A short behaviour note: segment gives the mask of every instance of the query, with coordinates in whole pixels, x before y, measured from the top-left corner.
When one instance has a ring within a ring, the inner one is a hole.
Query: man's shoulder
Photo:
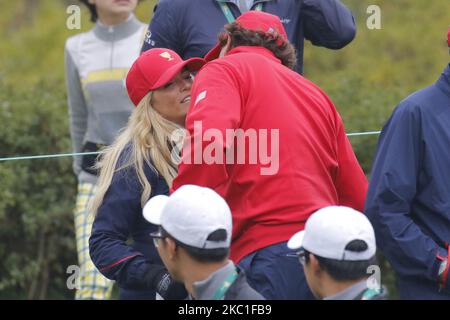
[[[421,111],[429,106],[433,104],[434,97],[439,93],[439,89],[433,84],[417,91],[411,94],[401,101],[397,107],[399,112],[414,113]]]
[[[204,67],[205,69],[212,68],[220,68],[229,70],[230,72],[239,73],[246,69],[253,70],[257,70],[261,71],[270,66],[269,60],[263,56],[257,53],[253,52],[236,52],[238,53],[229,54],[217,59],[211,61],[207,63]]]
[[[197,75],[197,77],[204,74],[208,76],[211,72],[215,73],[215,71],[220,70],[222,71],[220,72],[226,72],[234,74],[238,73],[240,69],[238,63],[239,65],[239,60],[236,60],[232,58],[230,60],[229,56],[226,56],[221,58],[210,61],[203,66],[199,71]]]
[[[247,280],[244,270],[238,268],[238,276],[234,283],[230,287],[224,300],[266,300],[263,296],[250,286]]]

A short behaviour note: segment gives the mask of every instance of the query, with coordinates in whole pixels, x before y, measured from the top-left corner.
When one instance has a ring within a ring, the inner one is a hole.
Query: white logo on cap
[[[163,58],[167,59],[169,61],[175,60],[174,59],[169,52],[168,53],[167,51],[162,53],[159,55]]]

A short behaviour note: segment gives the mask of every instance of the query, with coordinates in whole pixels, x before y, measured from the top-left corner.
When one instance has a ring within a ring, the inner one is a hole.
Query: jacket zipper
[[[113,68],[113,63],[114,45],[115,40],[114,33],[114,28],[110,26],[108,31],[109,31],[111,35],[111,44],[110,61],[110,70],[114,69]]]

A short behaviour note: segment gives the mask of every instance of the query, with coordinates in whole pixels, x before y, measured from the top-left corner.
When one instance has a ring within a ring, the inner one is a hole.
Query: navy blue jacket
[[[174,50],[184,59],[195,57],[203,57],[217,42],[217,35],[228,21],[220,7],[219,2],[227,2],[236,19],[241,14],[236,4],[237,0],[160,0],[152,20],[149,26],[149,30],[142,49],[144,51],[157,47],[162,47]],[[351,12],[338,0],[255,0],[253,8],[259,3],[263,3],[263,11],[279,16],[283,23],[290,41],[297,48],[297,62],[296,71],[302,74],[303,66],[303,55],[304,39],[310,40],[314,45],[326,47],[332,49],[339,49],[345,46],[354,39],[356,32],[355,22]]]
[[[119,287],[121,299],[155,299],[155,291],[144,286],[144,275],[151,263],[163,264],[149,234],[158,228],[150,223],[143,218],[140,200],[142,190],[134,168],[130,166],[115,173],[109,188],[95,218],[89,243],[90,255],[93,262],[102,274],[108,278],[116,281]],[[151,184],[152,190],[151,196],[162,194],[168,194],[169,190],[166,182],[161,175],[157,174],[147,165],[144,170],[146,176]],[[126,242],[131,240],[131,245]]]
[[[438,277],[440,261],[449,255],[445,244],[450,242],[450,65],[448,65],[437,83],[413,94],[400,103],[383,129],[379,141],[370,184],[365,207],[365,211],[374,226],[378,245],[388,259],[396,273],[400,296],[403,299],[450,299],[450,289],[439,292]],[[446,280],[446,288],[450,288],[450,279]]]

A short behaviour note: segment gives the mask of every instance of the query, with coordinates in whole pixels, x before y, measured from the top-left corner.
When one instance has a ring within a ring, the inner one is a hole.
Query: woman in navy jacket
[[[120,289],[120,299],[155,299],[155,290],[166,299],[187,297],[183,285],[173,282],[163,265],[149,235],[156,227],[146,222],[142,215],[142,207],[150,197],[161,194],[167,194],[173,179],[177,173],[175,160],[172,156],[172,146],[170,138],[174,131],[183,127],[187,111],[189,107],[192,78],[190,71],[197,71],[205,62],[201,59],[192,59],[184,61],[174,52],[168,49],[153,49],[141,55],[134,63],[127,76],[126,83],[129,97],[136,107],[132,113],[126,128],[106,151],[97,166],[101,169],[96,195],[92,204],[92,212],[96,213],[89,244],[90,255],[96,267],[108,278],[116,281]]]

